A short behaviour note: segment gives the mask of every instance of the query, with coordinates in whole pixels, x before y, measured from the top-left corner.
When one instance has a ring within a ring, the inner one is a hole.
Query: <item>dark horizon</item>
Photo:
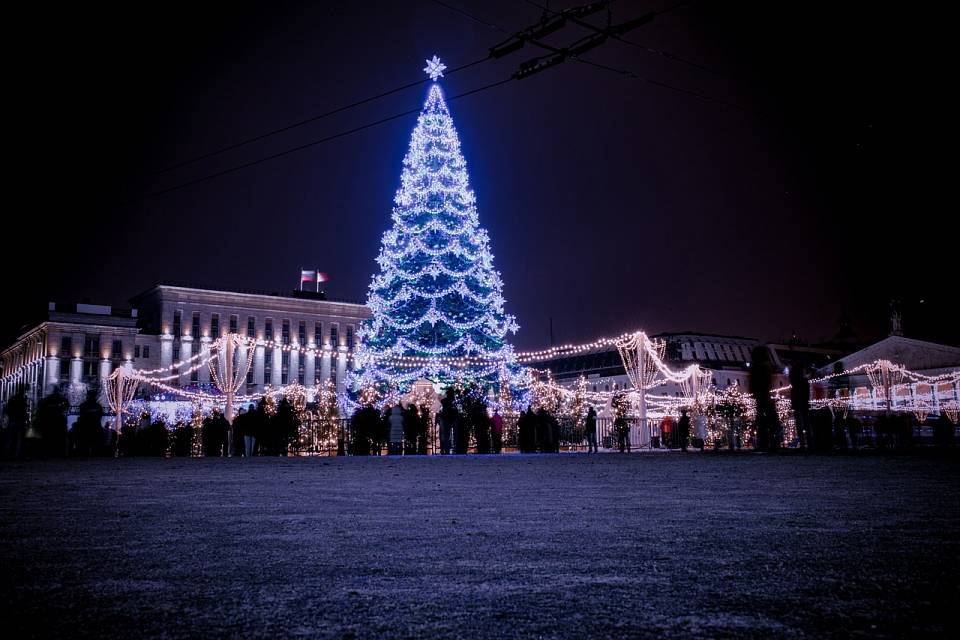
[[[944,133],[931,99],[905,89],[904,75],[924,72],[908,57],[905,28],[890,43],[892,20],[864,2],[816,14],[803,4],[689,2],[624,35],[634,46],[611,40],[582,56],[606,69],[575,61],[450,103],[478,204],[505,286],[506,308],[522,326],[513,342],[522,350],[549,344],[551,320],[556,342],[581,342],[640,328],[652,333],[687,330],[785,340],[794,332],[811,344],[835,337],[845,316],[863,342],[887,335],[890,300],[901,301],[906,335],[958,345],[960,337],[949,317],[956,288],[956,223],[937,191],[947,169],[930,165],[924,142]],[[15,71],[23,113],[14,138],[23,144],[14,184],[27,208],[8,224],[14,243],[31,251],[21,264],[10,261],[3,299],[18,302],[3,318],[4,337],[53,301],[120,305],[156,282],[195,282],[217,287],[290,292],[301,267],[328,271],[330,297],[364,301],[416,114],[159,196],[145,195],[421,106],[425,84],[159,176],[157,170],[424,77],[423,59],[438,54],[451,69],[481,58],[509,32],[536,22],[542,11],[526,2],[422,1],[359,7],[297,4],[178,7],[152,15],[118,14],[116,9],[60,8],[51,16],[20,15],[28,63]],[[520,51],[448,76],[441,84],[449,97],[507,78],[524,60],[546,53],[528,44]],[[613,23],[674,6],[667,2],[616,2]],[[591,32],[570,24],[544,40],[559,47]],[[675,89],[623,76],[625,70]],[[605,11],[588,19],[602,27]],[[583,3],[550,3],[553,10]]]

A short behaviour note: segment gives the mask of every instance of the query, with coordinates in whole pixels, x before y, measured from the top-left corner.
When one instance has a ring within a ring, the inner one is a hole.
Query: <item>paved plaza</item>
[[[946,635],[956,617],[960,540],[960,469],[955,458],[926,455],[811,456],[708,453],[654,455],[582,454],[399,458],[111,459],[0,464],[0,555],[5,637],[280,637],[379,638],[482,637],[894,637]]]

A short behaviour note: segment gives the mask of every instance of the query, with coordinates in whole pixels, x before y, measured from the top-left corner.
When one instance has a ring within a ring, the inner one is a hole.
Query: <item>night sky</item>
[[[812,343],[834,337],[845,314],[862,340],[886,335],[889,300],[902,299],[907,330],[914,335],[957,343],[956,322],[944,316],[957,294],[957,207],[941,194],[953,178],[934,159],[947,132],[939,115],[950,75],[924,78],[941,53],[917,31],[917,16],[881,10],[880,5],[693,1],[624,36],[642,47],[609,41],[582,58],[696,93],[698,97],[576,61],[451,102],[483,224],[489,231],[509,311],[522,326],[514,341],[521,349],[547,346],[551,317],[556,341],[583,341],[632,329],[728,333],[778,341],[797,334]],[[166,194],[149,194],[423,105],[427,83],[212,158],[157,175],[165,167],[422,78],[423,60],[437,53],[451,69],[481,58],[508,33],[538,21],[541,10],[522,0],[399,0],[387,3],[152,4],[152,11],[90,7],[34,8],[9,19],[14,114],[8,124],[16,164],[6,219],[3,333],[7,335],[50,300],[120,304],[159,280],[283,292],[296,287],[300,267],[327,271],[330,297],[364,301],[416,115],[411,115]],[[475,65],[442,81],[448,97],[509,77],[523,60],[546,53],[529,45],[509,56]],[[614,2],[613,23],[678,4],[667,2]],[[590,32],[573,24],[545,40],[560,47]],[[671,53],[703,68],[650,52],[645,47]],[[30,253],[13,259],[10,248],[23,246]],[[608,17],[603,11],[589,20],[602,26]],[[552,1],[553,10],[580,3]]]

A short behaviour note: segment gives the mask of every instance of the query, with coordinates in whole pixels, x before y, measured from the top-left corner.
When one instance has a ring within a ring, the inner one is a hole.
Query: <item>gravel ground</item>
[[[833,456],[675,453],[658,455],[576,454],[482,457],[183,459],[72,460],[0,465],[0,599],[4,637],[57,636],[163,637],[292,636],[347,638],[475,637],[904,637],[950,635],[956,631],[960,553],[960,471],[959,459],[930,456]]]

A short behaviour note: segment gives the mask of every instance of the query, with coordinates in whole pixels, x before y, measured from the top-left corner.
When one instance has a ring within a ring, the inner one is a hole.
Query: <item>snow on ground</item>
[[[931,456],[833,456],[679,453],[668,455],[576,454],[406,458],[117,459],[0,465],[0,588],[5,636],[197,637],[202,636],[373,638],[442,637],[716,637],[797,638],[865,636],[897,637],[947,634],[956,619],[960,558],[960,472],[956,459]]]

